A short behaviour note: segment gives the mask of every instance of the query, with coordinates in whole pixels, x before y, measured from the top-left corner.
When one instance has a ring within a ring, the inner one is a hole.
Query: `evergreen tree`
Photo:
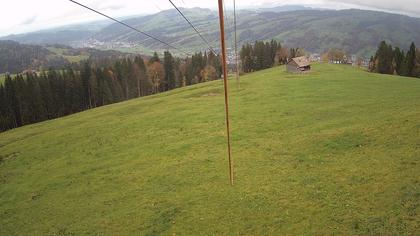
[[[130,75],[131,65],[130,60],[129,60],[126,58],[116,65],[118,66],[117,72],[121,83],[121,87],[123,88],[124,95],[124,99],[126,100],[130,98],[129,83],[130,85],[129,79],[130,81]]]
[[[95,108],[97,105],[99,95],[98,84],[97,69],[92,67],[89,80],[89,88],[90,100],[90,104],[91,108]]]
[[[27,85],[23,76],[24,75],[18,74],[12,81],[13,87],[15,92],[14,92],[16,97],[16,101],[18,101],[18,106],[17,104],[16,108],[20,114],[21,120],[21,125],[23,125],[31,123],[30,118],[31,114],[30,113],[28,101],[30,99],[29,94],[30,90],[28,92]]]
[[[240,53],[240,57],[242,64],[242,68],[243,72],[247,73],[251,71],[250,58],[251,53],[250,46],[249,44],[244,44],[241,49],[239,55]]]
[[[116,76],[117,76],[115,72],[111,69],[113,68],[108,68],[108,70],[107,72],[111,82],[111,90],[114,103],[115,102],[117,102],[122,101],[124,96],[121,84]]]
[[[7,103],[5,96],[4,87],[1,83],[0,85],[0,131],[4,131],[8,129],[9,129],[9,121],[7,111],[6,109]]]
[[[221,77],[223,72],[222,71],[222,67],[220,55],[217,55],[211,54],[215,56],[214,57],[211,64],[208,65],[212,65],[215,68],[216,72],[216,76],[219,80]]]
[[[112,87],[112,79],[106,68],[101,71],[102,76],[101,91],[101,95],[102,103],[105,105],[113,103],[115,100],[114,96],[113,98]]]
[[[376,55],[378,62],[377,68],[377,72],[383,74],[393,74],[392,61],[393,63],[393,52],[392,47],[391,45],[387,45],[385,41],[382,41],[379,46]]]
[[[47,117],[44,110],[44,105],[42,100],[41,91],[38,81],[38,80],[35,76],[28,74],[27,73],[26,85],[27,83],[26,90],[26,105],[28,106],[26,110],[30,112],[27,113],[27,119],[28,123],[34,123],[36,122],[45,120]]]
[[[22,126],[22,120],[20,107],[20,103],[14,83],[9,75],[7,75],[4,82],[4,87],[5,93],[4,91],[5,100],[6,100],[8,104],[6,108],[6,112],[11,115],[10,116],[10,120],[11,128],[19,127]]]
[[[401,52],[402,56],[403,54],[403,59],[401,64],[400,67],[400,71],[399,75],[404,76],[408,76],[408,66],[407,61],[406,54],[403,49]]]
[[[49,81],[45,73],[43,73],[40,77],[39,81],[41,97],[43,105],[44,103],[44,107],[45,117],[48,119],[52,119],[53,117],[53,103],[54,103],[51,90]],[[69,103],[72,104],[72,102],[70,99]],[[70,112],[70,114],[72,113],[74,112]]]
[[[265,42],[263,50],[264,50],[264,69],[270,68],[272,67],[274,63],[274,59],[272,57],[272,51],[271,44],[269,42]]]
[[[176,87],[175,82],[174,60],[170,52],[169,51],[165,51],[164,54],[164,63],[163,63],[165,74],[163,89],[163,91],[167,91],[168,90],[173,89]]]
[[[180,58],[174,58],[174,71],[175,79],[174,88],[177,88],[182,87],[183,83],[182,78],[183,78],[181,72],[181,62]],[[209,60],[208,63],[210,63]]]
[[[160,62],[159,56],[158,56],[157,52],[154,52],[153,56],[150,58],[148,64],[149,62],[149,65],[154,63],[155,62]]]
[[[407,76],[414,76],[414,70],[416,62],[416,48],[414,43],[412,43],[408,52],[407,53],[406,59],[407,67]]]
[[[255,64],[255,70],[260,70],[264,69],[267,62],[266,58],[270,56],[266,54],[267,52],[265,49],[265,47],[264,42],[261,42],[257,41],[254,46]]]
[[[135,78],[136,82],[136,86],[135,86],[137,93],[137,97],[144,96],[143,93],[144,95],[143,89],[144,91],[144,84],[146,80],[146,71],[143,59],[139,56],[137,56],[134,61],[133,66],[133,71]]]
[[[401,51],[397,46],[394,51],[394,52],[395,70],[398,75],[401,75],[402,73],[403,64],[405,63],[405,57],[402,51]]]
[[[88,109],[92,108],[91,99],[90,79],[91,77],[91,68],[89,62],[85,62],[81,73],[82,84],[83,94],[84,107],[87,109]]]
[[[65,108],[64,115],[71,114],[80,111],[81,102],[80,101],[80,97],[77,93],[82,90],[77,85],[74,71],[70,68],[65,69],[65,75],[64,80],[65,86],[64,103]],[[41,76],[40,82],[41,92],[45,106],[46,106],[45,110],[49,110],[47,103],[51,103],[51,97],[49,89],[49,85],[45,83]],[[49,114],[47,118],[51,118]]]

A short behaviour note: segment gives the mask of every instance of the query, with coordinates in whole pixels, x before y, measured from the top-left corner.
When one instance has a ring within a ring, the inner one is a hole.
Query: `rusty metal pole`
[[[224,24],[223,2],[223,0],[218,0],[219,14],[220,27],[221,37],[222,62],[223,73],[224,87],[225,106],[226,118],[227,143],[228,150],[229,170],[230,183],[232,186],[234,182],[233,163],[231,155],[230,133],[229,118],[228,94],[227,72],[226,57],[226,47],[225,43]]]

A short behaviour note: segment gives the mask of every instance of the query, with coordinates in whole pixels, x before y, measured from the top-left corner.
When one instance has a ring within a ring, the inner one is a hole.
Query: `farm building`
[[[311,70],[311,66],[309,61],[306,57],[302,56],[304,57],[299,57],[293,58],[289,61],[286,67],[288,72],[297,73],[303,73],[307,72]]]

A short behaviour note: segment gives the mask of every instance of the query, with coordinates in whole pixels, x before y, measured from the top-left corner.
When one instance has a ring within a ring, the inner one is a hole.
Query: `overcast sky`
[[[104,18],[84,9],[67,0],[0,0],[1,9],[0,16],[0,36],[20,33],[32,31],[70,24],[101,19]],[[362,9],[378,10],[399,13],[417,17],[420,17],[420,0],[290,0],[286,1],[276,0],[236,0],[238,8],[261,7],[267,7],[283,5],[292,5],[296,4],[308,6],[335,9],[357,8]],[[104,12],[112,16],[118,17],[130,15],[151,14],[163,10],[173,8],[167,0],[77,0],[80,2],[93,8]],[[198,7],[215,9],[217,6],[217,0],[172,0],[180,7]],[[233,0],[225,0],[226,7],[231,8]]]

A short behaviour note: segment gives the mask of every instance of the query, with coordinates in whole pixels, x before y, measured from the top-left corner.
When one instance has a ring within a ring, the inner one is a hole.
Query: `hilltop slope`
[[[230,81],[233,155],[237,180],[232,188],[228,185],[222,81],[215,81],[175,90],[166,93],[102,107],[66,117],[20,128],[0,134],[0,235],[90,234],[185,235],[215,234],[220,235],[296,235],[413,234],[418,230],[419,202],[420,109],[420,80],[409,78],[372,74],[346,66],[326,65],[314,65],[314,71],[307,75],[293,75],[285,73],[283,66],[243,76],[239,91],[234,80]]]

